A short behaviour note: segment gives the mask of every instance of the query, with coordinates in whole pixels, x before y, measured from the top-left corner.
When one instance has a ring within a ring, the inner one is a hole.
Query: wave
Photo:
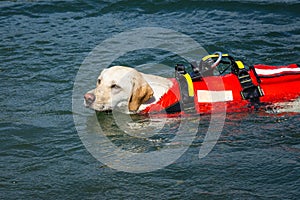
[[[135,0],[129,1],[125,0],[107,1],[98,1],[86,1],[82,2],[70,1],[27,1],[5,2],[0,5],[1,10],[0,12],[0,16],[15,15],[25,15],[35,17],[40,14],[62,13],[69,12],[82,12],[92,16],[109,13],[124,12],[131,12],[154,13],[166,12],[189,11],[194,11],[198,9],[203,10],[217,10],[240,11],[242,12],[247,11],[251,12],[259,10],[264,10],[264,11],[292,13],[298,14],[300,7],[300,2],[297,0],[248,0],[244,1],[238,0],[201,0],[203,1],[184,0],[150,1],[152,0],[142,1]]]

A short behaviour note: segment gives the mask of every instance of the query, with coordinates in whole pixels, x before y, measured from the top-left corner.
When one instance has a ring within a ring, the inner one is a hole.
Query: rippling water
[[[184,33],[198,42],[209,52],[220,50],[228,53],[248,63],[261,63],[277,65],[292,63],[300,63],[300,4],[298,0],[254,1],[101,1],[4,1],[0,3],[0,96],[1,100],[0,109],[1,156],[0,163],[0,199],[139,199],[143,198],[162,199],[295,199],[300,195],[300,147],[299,102],[280,112],[268,112],[229,114],[226,119],[220,139],[209,155],[199,160],[198,155],[210,117],[206,116],[201,117],[198,131],[188,151],[179,159],[168,167],[148,173],[134,174],[113,170],[95,159],[86,149],[77,133],[73,120],[72,105],[72,92],[76,74],[83,61],[96,46],[106,39],[128,30],[141,27],[161,27]],[[157,151],[172,138],[172,120],[161,136],[153,137],[151,141],[135,141],[117,129],[111,115],[107,114],[102,125],[115,135],[110,136],[118,145],[136,152],[147,151]],[[165,59],[163,55],[151,55],[130,54],[121,58],[119,62],[134,66],[149,62],[161,62]],[[173,75],[172,67],[165,69],[147,69],[149,73],[160,75]],[[172,59],[167,62],[172,65]]]

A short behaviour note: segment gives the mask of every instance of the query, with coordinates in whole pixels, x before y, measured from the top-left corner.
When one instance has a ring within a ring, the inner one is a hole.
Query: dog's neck
[[[165,78],[158,76],[147,74],[141,73],[144,78],[148,83],[151,87],[154,93],[153,92],[153,97],[139,107],[139,111],[141,111],[143,110],[150,105],[153,104],[157,103],[164,94],[172,87],[173,83],[170,79]]]

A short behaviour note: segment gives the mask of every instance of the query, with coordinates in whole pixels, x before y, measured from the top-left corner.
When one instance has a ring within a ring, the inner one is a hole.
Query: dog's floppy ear
[[[138,77],[134,77],[132,81],[133,81],[132,93],[130,98],[129,99],[129,103],[128,105],[129,111],[137,111],[141,104],[142,104],[149,100],[153,95],[153,91],[149,84],[142,78]]]

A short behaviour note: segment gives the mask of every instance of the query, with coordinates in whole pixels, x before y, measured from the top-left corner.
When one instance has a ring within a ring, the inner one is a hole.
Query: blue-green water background
[[[298,0],[282,1],[178,1],[134,1],[5,1],[0,3],[0,96],[1,100],[0,127],[0,199],[184,199],[297,199],[300,195],[300,116],[297,112],[277,114],[256,113],[232,114],[227,119],[219,141],[211,153],[203,159],[197,158],[202,139],[196,138],[194,143],[181,159],[168,167],[154,172],[138,174],[131,174],[110,169],[91,156],[80,140],[75,128],[72,115],[72,91],[76,73],[84,59],[93,48],[104,40],[129,29],[147,26],[168,28],[186,34],[194,39],[210,52],[221,50],[249,63],[283,64],[300,62],[300,4]],[[138,62],[148,62],[147,58],[138,57],[122,58],[133,66]],[[171,68],[166,71],[153,71],[152,74],[163,75],[172,72]],[[200,122],[199,133],[205,125],[205,118]]]

